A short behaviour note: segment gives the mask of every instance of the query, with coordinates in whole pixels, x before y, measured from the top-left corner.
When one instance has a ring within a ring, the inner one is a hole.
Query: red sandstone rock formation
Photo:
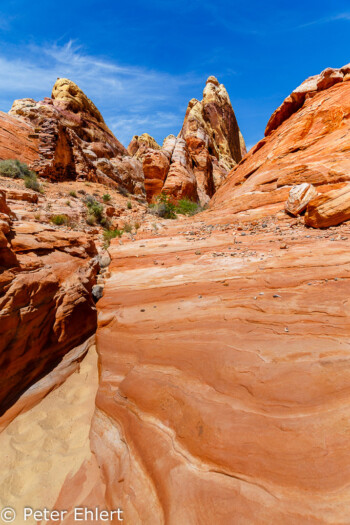
[[[18,221],[6,203],[5,191],[0,190],[0,373],[1,377],[0,408],[1,414],[35,381],[50,371],[68,351],[79,345],[95,332],[96,324],[96,310],[91,293],[92,286],[95,281],[98,264],[94,257],[97,253],[94,242],[88,236],[78,232],[57,230],[53,227],[33,222]],[[13,195],[10,190],[9,196],[18,199],[18,195]]]
[[[137,159],[130,156],[106,125],[98,109],[74,83],[66,79],[58,79],[53,88],[52,97],[39,102],[29,99],[16,100],[10,111],[10,117],[2,117],[0,124],[3,128],[1,134],[0,159],[9,158],[19,158],[29,163],[38,174],[55,181],[82,179],[104,183],[106,186],[115,187],[121,186],[132,193],[144,196],[144,183],[141,163]],[[13,146],[8,145],[13,133],[16,128],[16,140]]]
[[[17,159],[23,162],[31,164],[39,158],[38,148],[38,135],[32,125],[21,121],[5,113],[0,112],[0,160],[9,159]]]
[[[350,66],[349,64],[340,69],[328,68],[318,75],[312,76],[307,79],[291,93],[275,111],[271,117],[266,127],[265,134],[266,136],[281,125],[286,120],[294,113],[298,111],[303,106],[304,102],[315,96],[316,93],[327,89],[336,84],[350,79]]]
[[[240,164],[231,171],[226,181],[214,196],[211,202],[211,209],[230,218],[236,214],[252,217],[271,214],[283,209],[291,189],[295,184],[312,183],[320,194],[342,186],[350,180],[350,159],[348,155],[350,124],[349,114],[350,98],[350,82],[345,75],[343,82],[339,82],[325,90],[314,93],[313,97],[305,100],[301,109],[294,113],[254,147],[250,151]]]
[[[350,82],[341,81],[304,100],[304,105],[255,147],[230,174],[226,182],[213,197],[210,210],[194,218],[163,226],[162,232],[144,233],[137,239],[111,241],[109,275],[99,309],[98,343],[100,380],[90,434],[91,458],[85,458],[68,473],[54,507],[70,510],[78,505],[122,508],[125,521],[136,525],[185,523],[189,525],[241,523],[331,525],[349,522],[350,472],[348,428],[350,376],[348,365],[350,266],[348,253],[349,223],[338,226],[336,232],[314,231],[282,211],[291,189],[299,183],[313,184],[322,195],[309,202],[306,217],[319,221],[348,216],[349,146],[349,112]],[[198,136],[189,141],[170,136],[161,150],[171,163],[165,182],[177,179],[172,167],[193,175],[196,192],[199,186],[196,169],[205,170],[207,157]],[[34,245],[19,229],[14,240],[8,235],[8,245],[22,260],[24,247]],[[322,75],[322,87],[333,83],[332,73]],[[8,225],[13,228],[7,208],[1,203]],[[35,326],[30,310],[22,312]],[[73,523],[71,514],[62,523]],[[39,244],[47,241],[45,230]],[[179,174],[178,185],[185,179]]]
[[[192,99],[189,103],[182,128],[177,138],[171,135],[165,139],[161,149],[151,136],[146,134],[133,138],[128,148],[128,152],[138,158],[143,159],[143,167],[147,197],[149,202],[163,191],[176,201],[182,198],[188,198],[206,205],[214,193],[221,185],[229,170],[239,162],[246,153],[244,141],[236,120],[229,97],[225,88],[215,77],[209,77],[203,92],[203,101]]]

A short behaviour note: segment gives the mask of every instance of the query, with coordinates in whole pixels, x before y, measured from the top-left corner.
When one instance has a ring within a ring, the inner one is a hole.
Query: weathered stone
[[[317,191],[312,184],[307,183],[303,183],[295,186],[290,190],[288,199],[285,205],[285,210],[291,214],[296,216],[305,210],[308,203],[318,195]]]
[[[349,220],[350,218],[350,184],[344,185],[344,187],[327,192],[311,200],[308,204],[305,216],[305,224],[306,224],[315,228],[324,228],[337,225]]]

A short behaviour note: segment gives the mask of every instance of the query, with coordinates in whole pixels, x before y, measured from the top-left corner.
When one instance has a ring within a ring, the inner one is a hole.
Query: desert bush
[[[89,195],[85,198],[85,203],[88,209],[90,215],[96,216],[95,217],[98,222],[102,221],[103,215],[103,205],[99,203],[95,200],[93,196]]]
[[[120,194],[124,196],[128,196],[129,194],[128,190],[124,187],[120,185],[119,185],[117,189],[117,190]]]
[[[74,197],[72,198],[77,198],[77,194],[76,191],[73,190],[69,192],[69,196]]]
[[[103,195],[103,201],[105,202],[109,202],[111,200],[111,196],[107,193]]]
[[[128,209],[132,209],[132,205],[131,201],[128,201],[127,203],[127,207]]]
[[[157,197],[155,203],[150,204],[151,212],[160,217],[168,219],[176,219],[176,208],[174,204],[170,200],[168,195],[163,193]]]
[[[131,233],[133,229],[133,228],[132,224],[127,222],[127,223],[124,224],[124,229],[123,229],[125,233]]]
[[[122,236],[123,232],[123,230],[115,229],[111,229],[109,230],[105,230],[103,234],[105,242],[104,245],[106,249],[110,244],[111,239],[118,237],[120,238]]]
[[[0,174],[3,176],[16,179],[19,178],[23,179],[27,176],[31,176],[34,172],[30,170],[26,164],[21,162],[16,159],[10,159],[8,160],[4,160],[0,161]]]
[[[24,178],[25,187],[41,193],[43,193],[43,190],[39,182],[35,173],[33,172],[32,171],[30,175],[25,175]]]
[[[89,214],[86,219],[87,224],[91,226],[97,225],[96,224],[96,217],[94,215],[90,214]]]
[[[60,225],[67,224],[68,222],[68,218],[67,216],[63,214],[58,214],[60,215],[52,215],[50,219],[52,223],[56,225]]]
[[[191,216],[196,214],[203,210],[202,209],[200,205],[186,198],[182,199],[181,198],[175,206],[175,209],[176,213]]]

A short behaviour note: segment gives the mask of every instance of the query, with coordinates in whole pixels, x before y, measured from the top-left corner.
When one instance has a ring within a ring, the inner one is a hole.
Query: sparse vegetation
[[[21,162],[16,159],[10,159],[8,160],[4,160],[0,161],[0,174],[3,176],[16,179],[19,178],[23,179],[26,177],[30,177],[34,172],[30,170],[26,164]]]
[[[134,227],[136,231],[141,227],[139,226],[141,226],[139,222],[135,222]]]
[[[53,215],[50,219],[53,224],[58,225],[68,224],[68,219],[67,215],[61,214],[57,215]]]
[[[104,202],[108,202],[112,199],[111,198],[110,194],[107,193],[103,195],[103,200]]]
[[[132,209],[132,205],[131,201],[128,201],[127,203],[127,207],[128,209]]]
[[[103,234],[105,242],[104,245],[106,249],[109,246],[111,239],[118,237],[120,238],[123,234],[123,230],[115,229],[113,230],[105,230]]]
[[[163,193],[157,197],[155,203],[150,204],[151,212],[156,215],[163,218],[170,219],[176,219],[176,209],[174,204],[170,200],[168,195]]]
[[[69,192],[69,196],[74,197],[72,198],[77,198],[77,194],[76,191],[73,190]]]
[[[39,182],[35,173],[36,172],[32,172],[28,175],[24,176],[24,180],[25,186],[26,188],[31,189],[37,192],[43,193],[43,190],[40,183]]]
[[[184,198],[185,199],[180,199],[176,205],[175,204],[175,209],[176,213],[191,216],[196,214],[202,211],[202,207],[198,204],[188,199]]]
[[[133,227],[131,223],[125,223],[124,228],[124,232],[127,233],[132,233]]]
[[[40,220],[41,218],[41,213],[39,212],[35,213],[34,216],[35,220]]]
[[[67,206],[71,207],[71,204],[69,200],[67,200],[66,203]]]
[[[87,217],[86,221],[88,225],[92,226],[96,225],[96,217],[94,215],[90,214]]]
[[[129,194],[128,190],[127,190],[122,186],[119,185],[117,189],[117,190],[120,194],[124,196],[128,196]]]
[[[179,214],[191,216],[196,214],[205,209],[197,203],[190,200],[186,198],[180,199],[176,204],[172,202],[169,196],[163,193],[159,195],[154,203],[150,204],[151,212],[156,215],[163,218],[170,219],[175,219],[178,213]]]

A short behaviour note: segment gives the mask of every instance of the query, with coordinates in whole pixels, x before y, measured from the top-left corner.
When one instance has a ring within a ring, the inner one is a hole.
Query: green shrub
[[[30,170],[26,164],[21,162],[16,159],[11,159],[9,160],[4,160],[0,161],[0,174],[3,176],[16,179],[19,178],[23,179],[27,176],[30,177],[34,172]]]
[[[103,234],[105,242],[104,245],[107,248],[109,246],[111,238],[112,239],[118,237],[120,238],[122,236],[123,232],[123,230],[115,229],[113,230],[105,230]]]
[[[184,199],[180,199],[176,205],[175,206],[176,213],[190,216],[194,215],[199,212],[203,210],[202,209],[197,203],[185,198]]]
[[[134,223],[134,227],[137,231],[140,227],[141,226],[139,222],[135,222],[137,223]]]
[[[124,232],[129,233],[131,233],[133,229],[133,228],[132,224],[128,223],[125,223],[124,228]]]
[[[65,215],[54,215],[53,217],[52,215],[50,219],[52,223],[56,225],[60,225],[67,224],[68,222],[68,217]]]
[[[103,195],[103,201],[105,202],[109,202],[111,200],[111,196],[107,193]]]
[[[67,200],[66,203],[67,206],[71,207],[71,204],[69,200]]]
[[[69,195],[74,198],[77,198],[77,194],[76,191],[73,190],[69,192]]]
[[[86,198],[85,203],[88,209],[89,213],[89,215],[93,215],[96,219],[100,223],[103,217],[103,205],[98,202],[90,195],[89,194]]]
[[[88,225],[92,226],[96,225],[96,217],[93,215],[89,214],[86,220],[86,221]]]
[[[132,209],[132,205],[131,201],[128,201],[127,203],[127,207],[128,209]]]
[[[168,219],[176,219],[176,208],[174,204],[170,200],[169,196],[163,193],[157,197],[156,202],[150,205],[151,211],[154,214],[160,217]]]
[[[24,179],[25,187],[41,193],[43,193],[42,187],[41,186],[39,182],[35,173],[33,172],[30,173],[32,174],[24,176]]]

